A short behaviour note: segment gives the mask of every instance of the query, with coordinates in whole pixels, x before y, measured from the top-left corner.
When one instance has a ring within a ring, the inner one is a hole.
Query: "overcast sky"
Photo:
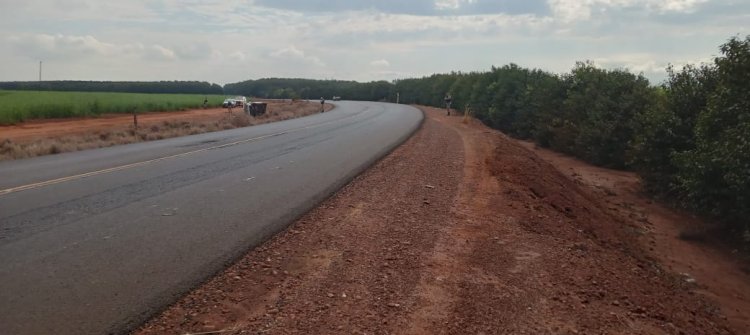
[[[483,70],[513,62],[526,67],[539,68],[559,73],[569,71],[577,60],[591,60],[604,68],[627,68],[658,82],[664,78],[666,64],[700,63],[718,54],[718,46],[731,37],[750,35],[750,0],[384,0],[376,1],[354,0],[153,0],[0,0],[0,80],[37,80],[39,61],[43,61],[43,80],[199,80],[222,84],[266,77],[298,77],[323,79],[388,80],[446,72]]]

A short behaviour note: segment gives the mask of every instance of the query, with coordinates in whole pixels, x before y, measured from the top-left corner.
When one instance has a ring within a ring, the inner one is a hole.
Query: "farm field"
[[[306,116],[321,112],[318,102],[296,101],[273,101],[265,100],[268,104],[267,112],[263,115],[252,117],[240,111],[229,113],[225,108],[202,108],[179,111],[142,113],[138,117],[138,129],[133,128],[133,118],[129,115],[105,113],[96,118],[76,117],[64,119],[43,119],[20,122],[13,125],[0,125],[0,161],[27,158],[51,154],[105,147],[116,145],[190,135],[262,124]],[[326,111],[330,111],[334,105],[326,104]]]
[[[221,95],[179,94],[112,93],[106,92],[67,92],[45,91],[10,91],[0,90],[0,125],[8,125],[34,119],[44,119],[99,116],[108,113],[156,112],[184,110],[198,108],[202,106],[204,99],[208,99],[208,105],[212,107],[220,106],[225,97]]]

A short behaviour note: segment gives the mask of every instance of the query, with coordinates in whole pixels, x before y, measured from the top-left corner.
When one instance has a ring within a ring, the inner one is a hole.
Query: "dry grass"
[[[468,124],[472,118],[473,116],[473,112],[469,106],[468,103],[465,108],[462,120],[463,125],[464,124]]]
[[[136,130],[132,126],[124,129],[99,130],[81,134],[75,134],[57,137],[46,138],[25,142],[15,142],[9,139],[0,140],[0,161],[18,159],[90,149],[107,147],[145,141],[150,141],[244,127],[285,120],[306,116],[319,112],[320,106],[316,103],[283,102],[270,104],[265,115],[253,118],[236,109],[231,115],[227,114],[216,120],[193,122],[176,120],[166,121],[159,123],[146,123]],[[332,109],[332,105],[327,105],[326,110]]]

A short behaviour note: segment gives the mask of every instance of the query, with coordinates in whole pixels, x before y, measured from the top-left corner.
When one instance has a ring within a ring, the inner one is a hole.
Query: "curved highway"
[[[339,102],[333,111],[308,117],[258,126],[150,142],[0,163],[0,327],[3,334],[98,334],[126,332],[285,226],[328,196],[407,138],[420,124],[423,115],[412,107],[383,103]]]

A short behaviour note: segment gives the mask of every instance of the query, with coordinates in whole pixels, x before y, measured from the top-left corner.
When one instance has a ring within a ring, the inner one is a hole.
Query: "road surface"
[[[120,333],[131,329],[242,254],[284,227],[295,218],[314,206],[408,137],[420,124],[423,115],[412,107],[381,103],[339,102],[334,111],[303,118],[259,126],[137,144],[0,163],[0,323],[4,334],[87,334]]]

